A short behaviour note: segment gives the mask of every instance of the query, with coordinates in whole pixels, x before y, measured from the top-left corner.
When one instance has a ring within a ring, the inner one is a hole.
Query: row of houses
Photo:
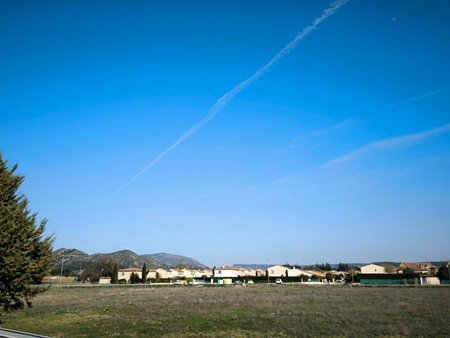
[[[180,269],[149,269],[146,278],[147,281],[189,279],[198,280],[216,280],[225,279],[229,280],[242,279],[250,279],[264,276],[270,278],[297,277],[304,277],[308,278],[315,277],[322,281],[325,277],[325,274],[315,271],[305,270],[294,267],[288,267],[280,265],[275,265],[264,269],[252,269],[230,266],[223,266],[212,269],[190,269],[186,268]],[[118,270],[118,279],[128,283],[130,282],[132,273],[136,275],[142,280],[142,268],[132,267]],[[100,283],[105,284],[110,283],[110,277],[101,277]]]
[[[345,272],[333,271],[323,272],[303,269],[293,266],[274,265],[264,269],[250,269],[232,266],[223,266],[211,269],[191,269],[187,268],[179,269],[149,269],[146,277],[146,281],[169,281],[184,280],[201,281],[211,283],[231,283],[237,280],[247,280],[256,279],[262,277],[267,277],[268,279],[281,278],[291,281],[301,281],[328,282],[343,281],[346,274]],[[372,264],[361,266],[357,279],[363,284],[423,284],[430,285],[441,284],[435,274],[436,268],[430,263],[401,263],[399,266]],[[129,284],[132,274],[138,275],[139,280],[142,280],[142,268],[131,267],[126,269],[122,269],[118,271],[118,280]],[[105,284],[110,282],[110,278],[105,277],[100,279],[100,283]]]
[[[436,267],[430,263],[401,263],[398,268],[394,269],[390,266],[386,266],[375,264],[369,264],[361,267],[361,272],[358,277],[362,285],[378,285],[383,284],[387,285],[402,284],[440,285],[440,279],[435,275]]]
[[[430,274],[434,274],[438,268],[430,262],[402,262],[398,267],[388,264],[381,265],[379,264],[369,264],[361,267],[361,273],[404,273],[411,272],[409,273]]]
[[[170,279],[205,278],[209,278],[212,274],[212,269],[169,269],[157,268],[159,269],[149,269],[146,278],[148,280]],[[142,268],[131,267],[130,268],[122,269],[118,270],[118,280],[124,280],[129,283],[132,274],[135,274],[139,276],[139,279],[142,279]]]

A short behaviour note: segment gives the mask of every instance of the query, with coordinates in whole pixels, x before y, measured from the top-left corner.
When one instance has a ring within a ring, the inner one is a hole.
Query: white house
[[[386,274],[385,267],[373,264],[367,264],[369,265],[362,266],[361,269],[361,273],[364,274]]]
[[[234,278],[239,277],[239,269],[234,267],[223,266],[213,270],[214,272],[214,278]]]
[[[431,275],[420,276],[420,281],[422,285],[440,285],[440,281],[438,277]]]

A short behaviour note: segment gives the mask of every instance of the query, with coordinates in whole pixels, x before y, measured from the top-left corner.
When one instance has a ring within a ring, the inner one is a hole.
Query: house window
[[[220,270],[219,269],[218,274],[221,274],[222,271]]]

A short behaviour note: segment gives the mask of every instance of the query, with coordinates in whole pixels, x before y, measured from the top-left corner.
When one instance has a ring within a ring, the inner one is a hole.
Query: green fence
[[[417,281],[413,279],[361,279],[361,281],[360,281],[362,285],[410,285],[417,284],[419,283],[418,279]]]
[[[420,284],[420,278],[419,274],[359,274],[360,281],[362,285],[416,285]]]

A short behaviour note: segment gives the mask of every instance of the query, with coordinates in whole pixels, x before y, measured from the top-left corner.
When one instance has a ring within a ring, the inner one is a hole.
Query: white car
[[[253,285],[254,283],[254,281],[253,280],[249,280],[248,279],[247,284]]]
[[[276,279],[275,283],[278,284],[282,284],[283,282],[281,278],[276,278]]]

